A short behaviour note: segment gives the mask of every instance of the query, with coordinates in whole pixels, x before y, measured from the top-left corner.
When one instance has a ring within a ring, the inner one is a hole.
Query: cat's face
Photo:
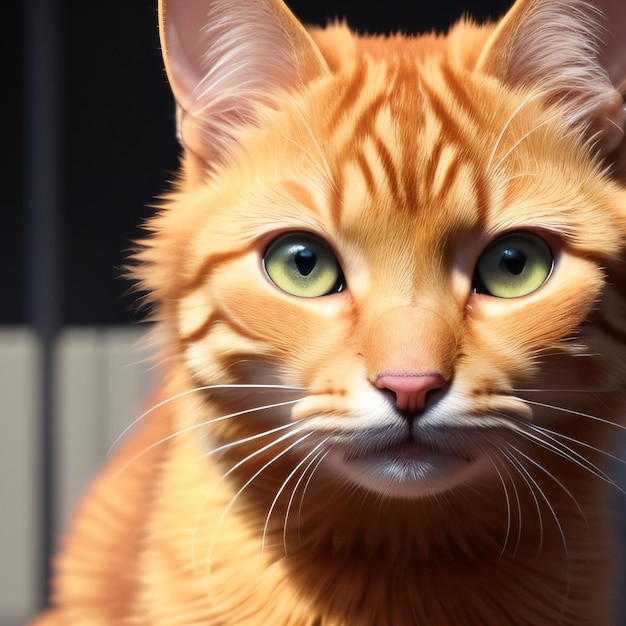
[[[459,29],[429,57],[375,53],[318,75],[299,93],[281,94],[274,106],[257,114],[254,125],[239,129],[227,159],[206,165],[191,149],[183,182],[155,223],[158,245],[144,254],[158,269],[152,286],[161,299],[161,312],[192,385],[277,385],[290,389],[227,388],[209,392],[205,412],[191,418],[197,423],[256,406],[282,404],[208,426],[213,446],[247,440],[246,451],[264,462],[281,457],[302,474],[315,466],[318,476],[331,476],[371,493],[410,498],[439,493],[466,483],[475,486],[490,476],[496,481],[504,463],[521,464],[541,448],[560,447],[554,458],[575,454],[566,438],[602,447],[608,431],[598,420],[612,420],[624,374],[625,349],[614,338],[624,331],[623,308],[602,305],[616,294],[607,287],[607,266],[615,283],[624,233],[624,191],[603,174],[582,138],[530,89],[509,88],[496,78],[457,62],[464,32]],[[343,28],[336,28],[336,41],[352,41]]]

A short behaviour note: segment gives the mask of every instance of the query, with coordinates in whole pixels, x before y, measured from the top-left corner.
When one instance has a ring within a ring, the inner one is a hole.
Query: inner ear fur
[[[243,124],[255,124],[258,106],[279,106],[281,90],[292,90],[328,71],[322,55],[301,24],[281,0],[159,0],[160,37],[166,71],[177,105],[178,137],[186,152],[196,156],[209,168],[214,161],[226,159],[236,139],[238,127]]]
[[[622,0],[593,0],[589,3],[578,0],[518,0],[500,23],[488,41],[478,62],[478,69],[493,75],[509,85],[537,90],[549,102],[557,102],[563,107],[565,124],[584,127],[603,157],[613,161],[617,177],[626,178],[626,170],[623,166],[625,148],[624,135],[626,116],[624,97],[626,90],[626,2]]]

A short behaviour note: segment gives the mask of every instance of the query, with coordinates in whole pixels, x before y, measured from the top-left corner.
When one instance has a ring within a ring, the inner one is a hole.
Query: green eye
[[[548,245],[539,237],[531,233],[518,232],[509,234],[499,238],[489,245],[479,258],[475,273],[474,284],[475,292],[484,293],[500,298],[514,298],[524,296],[538,289],[549,277],[553,269],[554,261],[552,252]]]
[[[289,233],[279,237],[272,242],[267,249],[264,258],[264,266],[268,276],[274,284],[284,291],[295,296],[311,298],[327,295],[341,291],[345,287],[343,275],[336,256],[326,244],[315,236],[305,233]]]

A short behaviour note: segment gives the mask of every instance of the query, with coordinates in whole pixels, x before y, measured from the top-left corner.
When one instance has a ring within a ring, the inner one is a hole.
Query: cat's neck
[[[596,513],[605,495],[584,470],[575,478],[581,498],[573,499],[567,486],[546,479],[538,491],[512,487],[510,476],[479,493],[473,488],[462,489],[454,499],[435,497],[414,502],[385,500],[348,489],[321,490],[329,479],[311,480],[303,497],[288,491],[276,501],[276,485],[285,479],[278,462],[264,479],[247,484],[246,472],[224,476],[227,465],[208,463],[202,454],[202,440],[192,431],[170,440],[159,493],[171,494],[154,504],[143,568],[171,572],[150,593],[166,593],[205,606],[208,616],[218,606],[242,625],[238,600],[244,593],[252,608],[250,626],[264,614],[275,623],[314,624],[311,615],[318,614],[323,624],[371,623],[380,626],[402,623],[432,623],[557,623],[561,618],[558,613],[566,595],[584,602],[586,591],[579,569],[591,570],[595,580],[605,576],[608,583],[594,588],[610,589],[605,559],[609,559],[607,520]],[[359,599],[379,595],[378,605],[396,609],[374,618],[359,614]],[[572,624],[609,624],[610,591],[606,593],[607,616],[580,616]],[[164,536],[163,528],[177,528],[175,550]],[[275,620],[285,610],[293,614],[293,622]],[[473,507],[482,510],[481,516],[469,515]],[[233,581],[237,581],[237,593],[233,593]]]
[[[541,504],[543,521],[524,503],[521,532],[516,507],[512,502],[509,537],[489,537],[486,529],[476,533],[466,526],[467,516],[439,503],[423,503],[421,515],[415,514],[409,536],[413,538],[413,546],[394,542],[401,532],[392,519],[394,506],[362,507],[337,511],[337,517],[362,519],[370,528],[360,527],[360,538],[349,537],[335,521],[314,528],[312,519],[302,521],[299,538],[293,528],[285,541],[279,523],[263,538],[266,512],[258,507],[263,498],[244,497],[223,516],[236,491],[230,486],[213,488],[215,476],[207,483],[203,462],[180,462],[195,446],[179,440],[164,478],[167,488],[162,493],[175,494],[176,502],[161,503],[162,514],[153,515],[144,563],[146,574],[153,569],[168,572],[149,593],[184,598],[172,612],[180,611],[183,616],[192,604],[210,615],[218,606],[222,619],[231,615],[233,623],[255,625],[265,616],[269,623],[342,625],[355,623],[388,626],[404,623],[559,623],[561,606],[568,595],[584,601],[586,590],[579,568],[591,569],[595,581],[606,576],[606,600],[597,604],[607,607],[607,616],[580,614],[572,624],[609,624],[610,586],[604,561],[607,550],[600,538],[609,536],[605,520],[587,517],[586,512],[560,518],[558,528],[547,507]],[[570,556],[561,534],[590,538],[585,549],[578,541]],[[163,538],[163,529],[175,524],[185,532],[176,533],[176,551]],[[361,612],[371,610],[371,596],[377,597],[375,605],[385,607],[384,616]],[[423,512],[426,508],[440,511],[429,525]],[[245,596],[250,618],[240,616],[241,598]],[[443,521],[437,536],[434,532],[435,519]],[[273,512],[278,520],[285,511],[279,509]],[[306,517],[305,508],[299,514]]]

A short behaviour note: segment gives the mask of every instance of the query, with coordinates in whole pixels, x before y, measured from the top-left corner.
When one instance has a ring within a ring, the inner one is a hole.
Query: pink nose
[[[377,388],[382,389],[387,389],[395,393],[396,397],[396,404],[398,409],[413,413],[424,410],[426,403],[426,397],[427,393],[434,390],[443,388],[445,385],[445,379],[439,374],[426,373],[422,374],[387,374],[379,376],[374,383]]]

